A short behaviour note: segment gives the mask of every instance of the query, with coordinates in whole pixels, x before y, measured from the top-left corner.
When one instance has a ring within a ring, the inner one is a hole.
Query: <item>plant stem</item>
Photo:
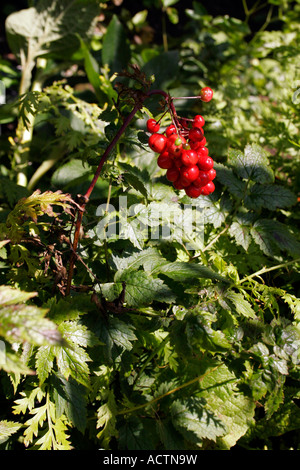
[[[201,381],[208,375],[216,370],[216,369],[221,366],[217,366],[209,370],[202,375],[195,378],[169,391],[155,398],[144,404],[131,408],[132,409],[123,410],[117,413],[117,415],[122,415],[134,412],[140,409],[142,409],[149,406],[166,397],[178,391],[199,381]]]
[[[69,268],[65,295],[70,295],[71,286],[74,270],[74,266],[76,258],[76,251],[78,246],[80,235],[80,231],[82,220],[86,205],[101,173],[103,166],[109,155],[128,126],[131,122],[135,115],[142,107],[145,100],[153,95],[161,95],[164,97],[168,107],[172,116],[177,117],[177,113],[171,98],[167,93],[162,90],[151,90],[144,95],[135,105],[131,112],[125,119],[123,123],[103,154],[90,185],[84,196],[81,196],[79,203],[81,207],[78,211],[72,247],[73,248],[70,257]]]
[[[247,276],[239,281],[238,284],[240,284],[249,280],[253,278],[254,277],[258,277],[262,274],[264,274],[271,271],[283,268],[289,265],[294,264],[298,262],[300,262],[300,258],[298,258],[288,262],[282,263],[278,265],[270,267],[271,268],[263,268],[260,270],[252,274]]]
[[[17,172],[17,184],[26,187],[27,185],[27,173],[26,171],[28,163],[28,159],[33,133],[34,121],[35,117],[34,114],[27,114],[28,122],[26,127],[23,122],[19,119],[17,130],[16,132],[21,148],[14,156]],[[28,56],[25,58],[23,53],[22,60],[22,75],[19,90],[19,96],[21,96],[27,92],[30,86],[32,70],[35,64],[31,56],[29,47]],[[31,89],[33,91],[41,91],[44,79],[43,73],[46,66],[46,59],[38,58],[36,62],[37,71],[36,72],[36,76],[32,84]]]

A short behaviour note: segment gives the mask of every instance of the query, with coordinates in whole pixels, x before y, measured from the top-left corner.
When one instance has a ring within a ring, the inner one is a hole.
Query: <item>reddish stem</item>
[[[167,93],[162,90],[153,90],[145,94],[141,102],[135,105],[133,109],[127,117],[111,142],[106,149],[100,160],[99,164],[89,187],[84,196],[81,197],[81,208],[78,212],[75,228],[74,237],[70,259],[68,276],[66,290],[66,295],[69,295],[71,288],[71,284],[74,270],[74,266],[76,259],[76,251],[78,246],[80,235],[80,231],[82,220],[86,205],[100,175],[103,166],[110,153],[134,117],[137,112],[142,106],[145,100],[152,95],[161,94],[165,99],[172,117],[177,118],[176,110],[173,104],[172,99]]]

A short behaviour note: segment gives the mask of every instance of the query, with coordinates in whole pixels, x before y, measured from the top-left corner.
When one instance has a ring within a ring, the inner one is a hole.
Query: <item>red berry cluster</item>
[[[187,195],[192,198],[196,198],[202,195],[210,195],[215,189],[214,180],[216,173],[213,159],[207,154],[209,153],[204,135],[203,128],[205,121],[201,115],[197,115],[192,119],[178,119],[177,125],[173,124],[169,125],[163,133],[159,133],[160,125],[155,119],[148,119],[147,124],[147,129],[151,134],[148,141],[149,146],[154,152],[159,153],[157,163],[159,167],[166,170],[166,176],[169,181],[173,183],[174,187],[179,190],[184,190]]]

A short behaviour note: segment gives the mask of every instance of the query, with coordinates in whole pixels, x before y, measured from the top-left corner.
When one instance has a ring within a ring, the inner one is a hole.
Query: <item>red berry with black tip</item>
[[[168,126],[165,132],[167,137],[169,137],[173,134],[177,133],[176,125],[172,124]]]
[[[160,128],[160,124],[154,119],[148,119],[147,122],[147,130],[152,133],[156,133],[158,132]]]
[[[165,135],[158,133],[153,133],[149,138],[148,142],[149,146],[154,152],[158,153],[162,153],[165,149],[167,142],[167,138]]]
[[[205,186],[201,188],[201,194],[204,195],[208,195],[214,192],[215,188],[215,186],[213,182],[214,181],[210,181],[210,182],[205,185]]]

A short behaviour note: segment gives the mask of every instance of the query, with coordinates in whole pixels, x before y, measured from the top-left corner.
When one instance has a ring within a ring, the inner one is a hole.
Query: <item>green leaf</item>
[[[11,421],[3,420],[1,421],[0,422],[0,444],[2,444],[8,440],[10,436],[16,433],[22,426],[22,424]]]
[[[242,224],[236,221],[232,223],[229,229],[229,234],[233,237],[234,237],[237,244],[240,245],[247,251],[251,242],[250,227]]]
[[[107,64],[109,67],[111,75],[116,72],[121,72],[127,65],[130,59],[131,54],[130,49],[128,44],[125,30],[122,24],[116,15],[113,16],[110,22],[103,40],[102,49],[102,60],[103,64]]]
[[[148,76],[155,75],[155,88],[159,88],[163,89],[168,87],[176,78],[179,68],[179,64],[180,60],[178,51],[167,51],[169,52],[164,52],[159,55],[152,58],[143,66],[141,70]]]
[[[35,361],[36,372],[39,378],[40,382],[42,385],[49,375],[53,367],[53,362],[55,358],[55,354],[50,346],[41,346],[38,350],[35,357]]]
[[[289,207],[293,205],[297,202],[297,197],[293,192],[286,188],[275,184],[267,185],[255,184],[250,190],[245,199],[245,205],[250,209],[254,209],[258,210],[261,208],[266,208],[270,210],[275,210],[278,208],[282,208]]]
[[[170,303],[175,300],[175,296],[167,285],[160,279],[156,279],[142,271],[133,271],[129,271],[117,272],[115,278],[115,283],[109,285],[107,290],[104,285],[100,286],[105,289],[103,293],[107,295],[109,300],[115,300],[121,292],[124,282],[125,284],[125,304],[132,307],[136,307],[150,305],[153,301],[157,301]]]
[[[36,293],[26,293],[19,290],[3,286],[0,289],[0,335],[7,339],[7,341],[12,342],[16,341],[21,342],[27,341],[32,344],[39,345],[49,344],[62,345],[63,340],[55,324],[45,317],[48,311],[47,309],[37,307],[34,305],[25,305],[24,301],[36,295]]]
[[[228,162],[234,169],[241,178],[254,181],[258,183],[272,183],[274,180],[274,174],[269,164],[268,153],[257,144],[248,144],[242,152],[238,150],[230,149],[228,155]]]
[[[174,261],[176,262],[165,263],[159,266],[151,272],[154,274],[163,274],[169,277],[174,280],[182,282],[188,282],[192,280],[201,279],[211,279],[218,280],[224,282],[229,282],[226,278],[218,274],[208,267],[193,263],[178,262]]]
[[[255,319],[256,317],[255,311],[253,309],[251,305],[244,297],[241,293],[237,293],[232,291],[227,291],[225,295],[226,299],[230,300],[232,302],[237,313],[247,318],[251,318]]]
[[[18,289],[7,286],[0,286],[0,307],[5,307],[11,305],[22,303],[23,303],[37,296],[37,292],[25,292]]]
[[[117,419],[116,417],[117,407],[114,395],[112,391],[109,391],[108,399],[106,403],[100,406],[97,411],[97,429],[102,428],[98,433],[97,436],[101,443],[101,446],[105,449],[109,449],[110,440],[114,437],[118,437],[118,432],[116,428]]]
[[[70,377],[67,381],[64,377],[59,377],[54,383],[55,388],[53,393],[56,409],[56,414],[59,418],[63,413],[72,425],[81,432],[84,433],[87,422],[87,412],[86,408],[87,400],[87,391],[85,387],[74,380]]]
[[[269,256],[273,256],[280,251],[286,251],[293,256],[299,256],[300,252],[300,243],[291,232],[286,225],[274,220],[268,219],[260,219],[256,221],[251,229],[251,234],[254,240],[260,247],[263,252]]]
[[[28,53],[30,44],[30,58],[34,60],[37,57],[51,53],[59,56],[65,58],[76,50],[80,46],[75,34],[79,34],[83,38],[89,37],[93,29],[94,22],[100,11],[98,2],[94,0],[64,0],[62,3],[55,0],[39,0],[35,6],[15,12],[9,15],[6,20],[6,28],[7,38],[11,49],[17,56],[24,50]]]
[[[129,416],[121,425],[119,431],[119,441],[121,450],[128,450],[133,451],[155,449],[155,429],[152,423],[147,423],[147,420],[141,418],[137,416]]]
[[[106,321],[99,320],[99,337],[101,341],[105,346],[106,350],[105,350],[109,363],[113,360],[119,361],[124,351],[129,351],[133,348],[133,344],[137,339],[137,338],[134,332],[135,329],[133,325],[127,323],[117,318],[109,316],[107,323]]]
[[[91,360],[89,356],[85,350],[79,346],[71,342],[70,346],[60,347],[61,348],[54,347],[54,352],[58,368],[63,376],[68,380],[70,376],[78,382],[84,386],[89,387],[89,368],[87,363]]]
[[[240,179],[234,174],[233,169],[224,165],[220,163],[216,163],[214,166],[217,174],[216,176],[216,180],[220,181],[221,184],[227,187],[232,194],[239,198],[245,193],[246,182]],[[234,151],[229,151],[232,152]]]
[[[222,420],[209,409],[206,406],[206,400],[198,397],[191,397],[186,399],[178,399],[173,402],[170,408],[173,426],[184,436],[184,438],[188,441],[200,446],[205,438],[215,441],[218,436],[223,436],[226,432],[226,427]]]
[[[238,380],[234,373],[230,371],[226,365],[223,364],[210,373],[204,376],[200,384],[201,389],[200,396],[206,399],[207,403],[211,410],[215,412],[226,428],[227,432],[217,441],[221,449],[229,449],[236,444],[239,439],[246,433],[253,421],[255,408],[255,403],[240,391],[237,386]]]

